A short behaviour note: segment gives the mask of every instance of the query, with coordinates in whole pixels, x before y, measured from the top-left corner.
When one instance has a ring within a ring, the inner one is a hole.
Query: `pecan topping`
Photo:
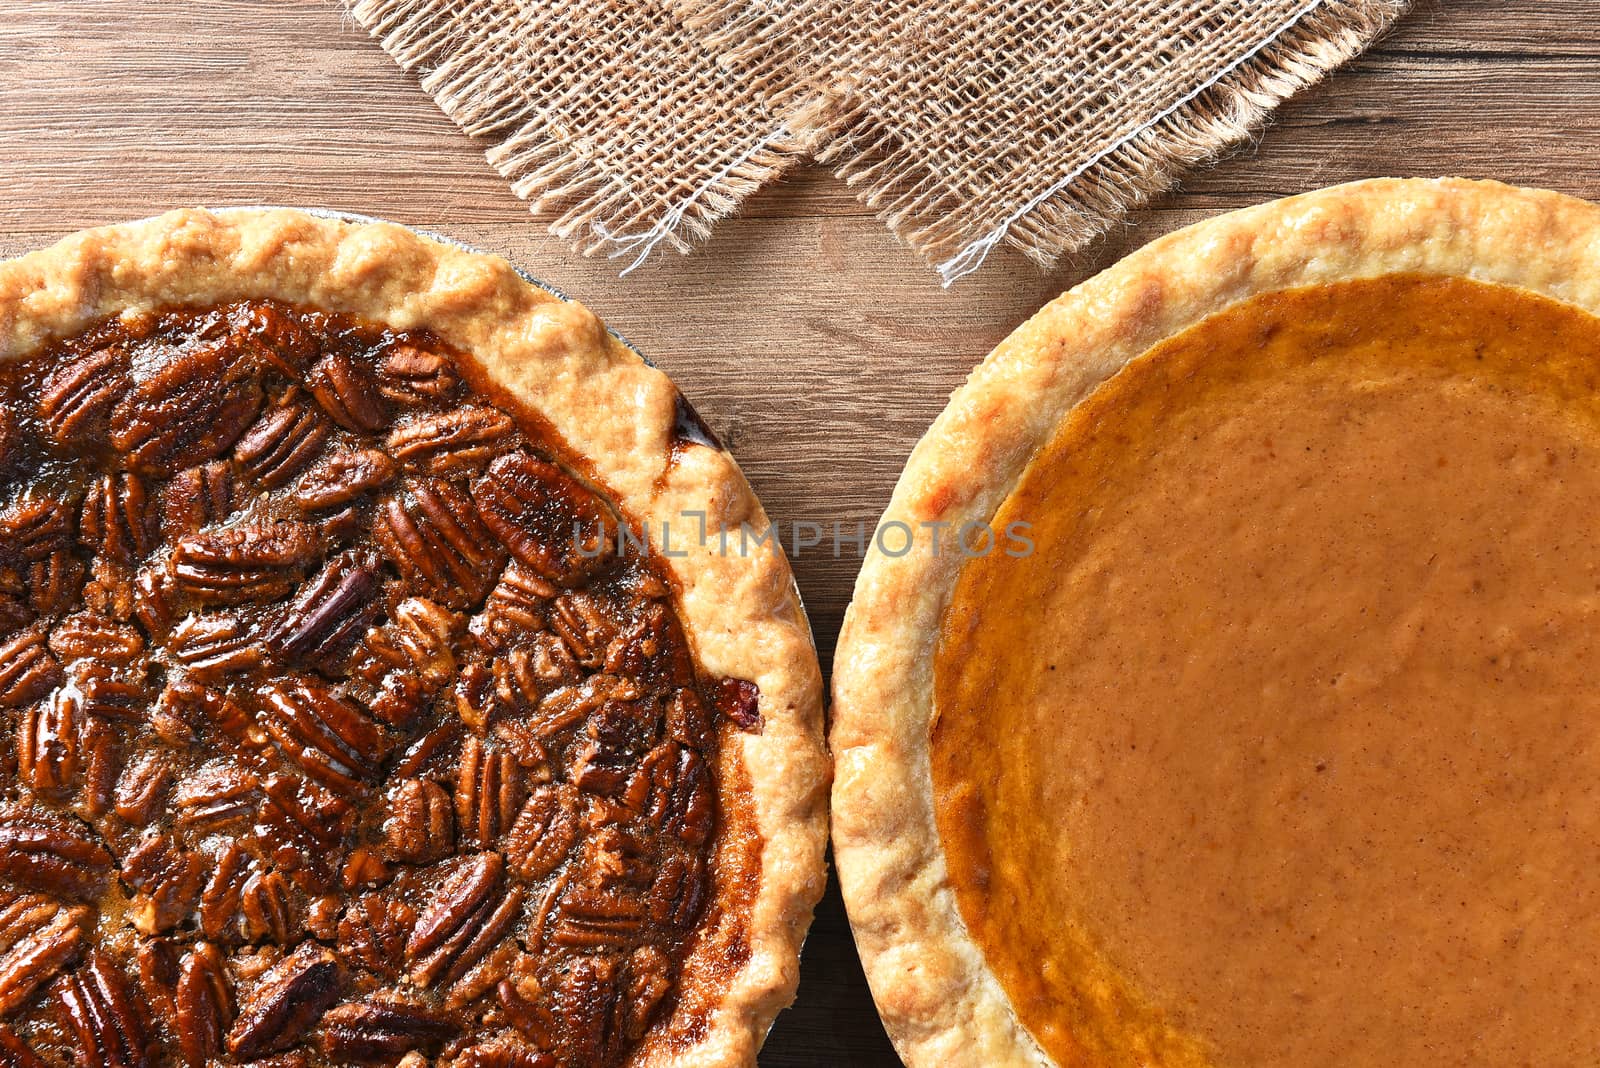
[[[631,944],[648,920],[648,908],[640,897],[628,894],[577,889],[563,897],[558,920],[552,938],[558,945],[585,950],[619,948]]]
[[[46,1068],[45,1062],[37,1056],[22,1038],[8,1026],[0,1025],[0,1063],[9,1068]]]
[[[288,944],[293,926],[289,884],[281,872],[254,872],[243,884],[240,891],[241,918],[246,941],[255,942],[267,940],[280,944]]]
[[[125,472],[103,475],[90,489],[85,499],[79,529],[80,540],[100,560],[126,568],[133,566],[153,549],[157,530],[157,514],[148,498],[146,481],[138,474]]]
[[[411,980],[423,987],[453,983],[499,943],[520,910],[522,895],[519,887],[504,888],[502,882],[504,863],[498,854],[486,853],[467,859],[439,886],[427,908],[422,912],[407,943],[405,955]]]
[[[686,688],[675,691],[667,705],[666,720],[667,735],[674,740],[691,747],[698,745],[711,729],[710,713],[706,703],[695,690]]]
[[[262,666],[266,660],[266,652],[244,622],[232,615],[191,615],[179,624],[170,637],[168,646],[175,659],[186,667],[195,678],[209,682],[220,682],[228,675],[246,673]]]
[[[762,721],[758,706],[759,691],[754,683],[743,680],[725,678],[719,681],[714,691],[716,706],[719,712],[743,731],[757,733],[761,731]]]
[[[242,906],[244,884],[253,873],[252,863],[246,851],[236,843],[230,843],[221,853],[202,895],[200,909],[200,928],[208,939],[229,943],[244,941]]]
[[[250,350],[261,362],[274,368],[291,379],[297,378],[316,357],[318,348],[315,336],[299,318],[280,306],[265,301],[239,306],[230,317],[232,328],[231,339]]]
[[[562,863],[577,837],[578,824],[569,803],[565,802],[559,789],[549,786],[540,786],[533,790],[511,829],[504,844],[507,863],[521,876],[530,880],[542,878]]]
[[[30,561],[26,568],[26,581],[29,607],[39,616],[54,616],[69,610],[77,603],[83,592],[85,572],[82,562],[63,547],[42,558]]]
[[[493,669],[497,694],[504,705],[531,710],[537,708],[546,696],[557,689],[575,682],[581,677],[581,670],[569,647],[557,635],[543,633],[534,635],[526,647],[513,649],[504,656],[493,659]]]
[[[654,1011],[670,990],[672,966],[665,954],[652,944],[641,947],[633,953],[628,963],[626,984],[623,990],[622,1013],[620,1028],[625,1036],[631,1040],[636,1040],[644,1034]]]
[[[151,638],[156,639],[170,631],[176,612],[174,604],[176,594],[175,583],[169,566],[163,565],[147,566],[140,571],[134,583],[133,619],[137,620]]]
[[[315,465],[302,476],[292,492],[292,498],[301,510],[310,513],[343,508],[384,487],[396,477],[398,467],[388,455],[376,449],[335,451]]]
[[[26,626],[33,618],[32,613],[23,600],[23,590],[18,573],[13,569],[0,569],[0,636],[13,635]]]
[[[483,641],[498,649],[507,648],[524,636],[543,630],[550,605],[561,591],[537,572],[514,561],[502,574],[500,580],[491,592],[482,611],[471,623],[472,632]]]
[[[585,791],[606,795],[616,795],[630,780],[633,767],[648,743],[641,728],[640,717],[630,703],[609,699],[603,703],[590,718],[573,767],[572,781]]]
[[[429,337],[266,302],[129,315],[0,368],[0,715],[11,746],[0,761],[0,1065],[318,1068],[364,1063],[447,1068],[621,1068],[671,995],[679,961],[706,909],[718,816],[717,751],[728,730],[760,728],[753,685],[703,679],[649,547],[615,542],[619,517],[535,418],[475,393],[460,358]]]
[[[206,858],[187,850],[172,837],[157,835],[142,840],[123,862],[121,876],[124,882],[137,892],[127,907],[130,923],[143,934],[152,935],[169,930],[190,913],[198,901],[207,876]]]
[[[86,724],[83,740],[84,760],[83,787],[73,809],[80,815],[94,821],[111,811],[116,786],[123,762],[123,738],[120,732],[105,720],[92,720]]]
[[[67,668],[68,686],[57,692],[58,700],[71,702],[80,706],[83,714],[110,720],[136,721],[140,718],[142,705],[148,693],[145,683],[145,667],[144,663],[118,664],[112,659],[97,659],[85,658],[73,661]]]
[[[618,994],[619,964],[615,958],[606,956],[581,956],[574,959],[570,969],[555,982],[555,996],[551,999],[556,1028],[566,1046],[576,1058],[588,1062],[600,1061],[612,1035],[610,1026]]]
[[[498,1039],[468,1047],[452,1063],[452,1068],[557,1068],[557,1061],[553,1056],[512,1040]]]
[[[493,752],[476,737],[469,737],[463,745],[454,797],[459,838],[465,844],[482,849],[491,848],[500,834],[510,826],[522,801],[522,771],[510,752]]]
[[[134,627],[91,613],[81,613],[61,620],[50,633],[48,644],[52,653],[62,661],[93,660],[115,667],[127,668],[137,663],[146,649],[142,634]]]
[[[171,940],[164,939],[139,939],[134,954],[134,976],[140,993],[170,1025],[175,1011],[174,992],[179,976],[179,960],[178,949]]]
[[[320,574],[303,586],[269,638],[270,645],[287,661],[303,663],[332,674],[359,637],[364,633],[378,607],[376,600],[380,587],[378,564],[373,555],[350,551],[330,559]]]
[[[373,780],[391,745],[382,731],[357,708],[320,682],[304,679],[295,682],[277,684],[267,690],[264,726],[286,756],[312,778],[342,792],[361,792],[363,782]]]
[[[284,870],[318,873],[337,863],[337,854],[349,830],[353,815],[350,803],[310,782],[279,774],[269,777],[263,784],[264,801],[259,810],[255,832],[271,862]]]
[[[17,560],[13,574],[26,592],[28,605],[36,615],[47,616],[59,614],[71,608],[81,593],[85,572],[83,562],[73,553],[71,544],[76,523],[69,504],[50,494],[27,493],[0,512],[0,544]]]
[[[416,918],[415,911],[407,903],[370,893],[355,902],[340,922],[338,929],[338,944],[341,958],[390,982],[398,977],[407,939]]]
[[[161,496],[163,528],[168,537],[194,533],[209,525],[223,522],[244,504],[244,495],[234,475],[232,466],[224,461],[214,461],[181,471],[167,484]]]
[[[605,666],[608,648],[617,634],[617,624],[605,601],[601,597],[586,591],[575,591],[563,595],[555,601],[550,620],[552,630],[560,636],[578,663],[585,668],[597,669]]]
[[[704,865],[699,859],[687,860],[680,854],[668,858],[663,864],[650,892],[652,919],[658,924],[679,928],[686,927],[699,913],[706,887]]]
[[[351,431],[370,432],[381,430],[387,424],[388,416],[376,386],[375,378],[369,366],[358,362],[343,353],[335,352],[325,357],[314,366],[307,377],[307,384],[313,395],[327,413],[341,426]]]
[[[651,825],[659,831],[674,835],[689,845],[699,845],[708,838],[712,826],[715,800],[710,776],[701,757],[695,752],[674,741],[654,749],[642,762],[638,774],[638,791],[644,794],[633,807],[642,808]]]
[[[29,493],[13,502],[0,512],[0,532],[7,550],[30,562],[45,559],[65,548],[73,534],[74,524],[68,504],[53,495],[42,493]]]
[[[43,703],[29,708],[19,720],[16,752],[19,778],[35,793],[44,796],[64,797],[77,787],[82,761],[82,740],[84,729],[82,702],[75,690],[63,688]]]
[[[397,670],[418,679],[429,694],[435,693],[455,676],[456,666],[452,645],[460,630],[460,617],[426,599],[408,598],[395,607],[390,625],[369,632],[364,642],[363,654],[356,670],[372,681],[379,681]]]
[[[165,801],[167,793],[174,779],[174,772],[170,757],[161,751],[147,751],[126,766],[115,788],[114,809],[119,818],[133,826],[140,827],[149,824]]]
[[[152,713],[152,724],[166,726],[175,740],[189,743],[202,734],[218,731],[235,745],[246,750],[260,750],[268,744],[266,732],[228,695],[192,680],[179,678],[169,680]]]
[[[178,825],[188,831],[201,835],[240,830],[252,824],[261,797],[259,777],[252,772],[225,760],[211,763],[190,774],[179,787],[173,799]]]

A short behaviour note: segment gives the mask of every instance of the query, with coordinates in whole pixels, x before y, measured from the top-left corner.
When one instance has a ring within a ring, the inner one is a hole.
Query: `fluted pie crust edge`
[[[226,211],[178,210],[149,220],[82,231],[43,250],[0,264],[0,359],[15,359],[121,312],[268,299],[349,315],[398,329],[428,330],[478,365],[487,381],[539,415],[627,516],[653,530],[699,523],[765,530],[768,520],[732,457],[717,446],[681,441],[679,393],[669,379],[610,334],[592,311],[531,285],[500,259],[450,247],[393,224],[334,221],[286,209]],[[828,764],[822,738],[822,683],[809,627],[782,550],[718,555],[714,538],[704,548],[676,541],[664,563],[680,586],[679,612],[701,667],[709,674],[748,680],[759,686],[760,731],[730,733],[749,782],[719,784],[720,791],[742,790],[761,839],[759,877],[746,922],[747,952],[731,960],[716,939],[701,939],[685,958],[679,986],[703,981],[721,992],[702,1026],[657,1025],[628,1062],[640,1068],[750,1066],[771,1023],[797,986],[799,948],[824,885]]]
[[[904,556],[870,555],[859,576],[836,653],[830,740],[835,762],[832,832],[843,895],[869,982],[888,1032],[909,1068],[993,1068],[1054,1063],[1021,1023],[958,911],[935,816],[930,757],[934,651],[962,560],[960,553],[935,553],[924,523],[987,523],[1011,493],[1034,456],[1074,408],[1130,361],[1207,317],[1261,293],[1395,274],[1447,275],[1518,287],[1600,314],[1600,207],[1557,194],[1460,179],[1378,179],[1335,187],[1224,215],[1159,239],[1055,300],[1016,330],[980,364],[914,450],[883,517],[920,531],[914,546]]]

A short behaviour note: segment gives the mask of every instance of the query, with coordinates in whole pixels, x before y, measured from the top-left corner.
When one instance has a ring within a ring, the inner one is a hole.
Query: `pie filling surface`
[[[1590,1065],[1600,1053],[1600,530],[1600,319],[1529,292],[1458,279],[1393,276],[1259,296],[1205,321],[1135,361],[1081,405],[1026,471],[995,523],[1030,522],[1036,551],[1021,560],[996,553],[967,563],[946,615],[936,660],[932,769],[938,821],[961,914],[1027,1029],[1060,1064],[1261,1066]]]
[[[617,513],[561,456],[533,415],[474,380],[474,365],[429,339],[306,309],[257,302],[115,320],[0,371],[0,875],[0,1062],[9,1065],[127,1066],[262,1062],[290,1067],[428,1058],[469,1068],[617,1065],[673,1004],[702,1004],[679,968],[714,911],[737,911],[759,847],[716,784],[741,772],[721,736],[753,723],[754,687],[700,675],[663,568],[616,532]],[[712,955],[738,965],[738,924],[722,922]]]

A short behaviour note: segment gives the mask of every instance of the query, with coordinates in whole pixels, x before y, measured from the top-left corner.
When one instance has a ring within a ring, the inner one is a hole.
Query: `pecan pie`
[[[22,1066],[439,1064],[440,1068],[751,1064],[767,1025],[794,990],[798,945],[821,887],[825,779],[817,664],[787,567],[774,545],[740,558],[704,545],[659,553],[645,533],[684,514],[710,524],[766,523],[738,470],[672,387],[583,310],[522,281],[507,265],[382,224],[353,224],[275,212],[184,213],[85,233],[0,268],[0,725],[8,741],[0,766],[0,1064]]]
[[[1318,1068],[1593,1064],[1600,1041],[1600,881],[1592,861],[1600,818],[1600,696],[1590,671],[1600,645],[1600,208],[1555,195],[1463,181],[1377,181],[1328,190],[1215,219],[1155,243],[1047,307],[989,356],[916,450],[887,514],[915,529],[935,522],[1002,551],[935,553],[926,534],[911,553],[868,560],[836,658],[834,841],[844,893],[878,1005],[908,1064]]]

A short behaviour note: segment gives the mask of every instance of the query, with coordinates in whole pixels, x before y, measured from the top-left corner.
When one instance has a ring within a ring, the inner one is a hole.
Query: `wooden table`
[[[429,227],[502,254],[591,305],[674,377],[740,459],[772,515],[788,521],[874,521],[911,446],[976,360],[1042,302],[1157,234],[1219,211],[1350,179],[1383,174],[1462,174],[1539,185],[1600,200],[1600,15],[1593,0],[1425,0],[1373,51],[1286,106],[1259,140],[1145,209],[1081,260],[1044,275],[1017,257],[998,252],[979,273],[946,292],[829,174],[811,168],[761,193],[691,258],[665,254],[621,281],[612,262],[578,259],[548,236],[460,133],[330,0],[0,0],[0,255],[16,254],[79,228],[193,204],[275,203],[348,209]],[[895,1065],[858,966],[836,890],[821,908],[806,951],[798,1005],[780,1019],[762,1057],[763,1066]],[[818,552],[794,561],[826,664],[829,660],[858,561]]]

